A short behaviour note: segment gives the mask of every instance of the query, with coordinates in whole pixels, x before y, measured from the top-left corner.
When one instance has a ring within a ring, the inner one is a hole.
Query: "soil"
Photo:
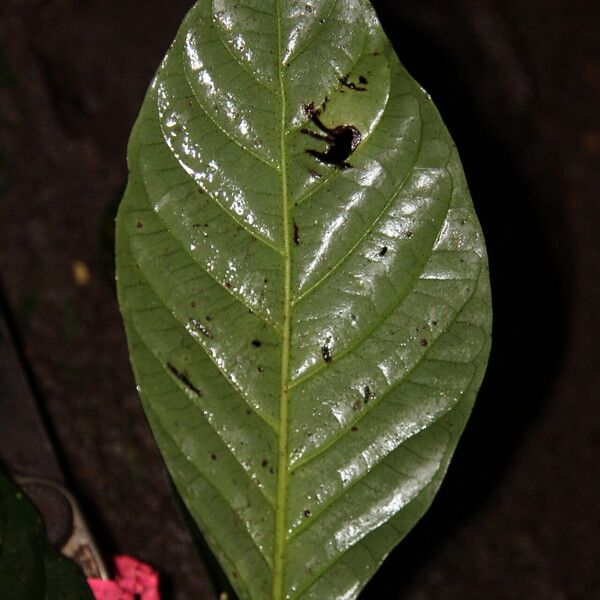
[[[495,309],[495,338],[489,371],[470,425],[434,507],[390,558],[366,590],[363,599],[512,599],[551,600],[600,598],[600,477],[600,422],[597,306],[600,299],[600,36],[600,4],[591,0],[379,0],[375,4],[404,64],[432,95],[458,144],[489,246]],[[152,75],[190,4],[191,0],[1,0],[0,5],[0,274],[3,292],[44,404],[70,485],[81,499],[105,555],[129,553],[156,566],[163,573],[167,600],[200,600],[212,598],[205,571],[179,514],[136,395],[112,281],[113,216],[126,181],[125,153],[128,135]]]

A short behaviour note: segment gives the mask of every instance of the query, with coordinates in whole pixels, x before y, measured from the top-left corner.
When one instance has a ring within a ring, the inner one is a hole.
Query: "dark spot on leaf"
[[[254,340],[251,342],[253,347],[260,348],[262,346],[262,342],[259,340]]]
[[[369,84],[367,78],[363,75],[362,74],[359,78],[359,83],[363,85]]]
[[[209,315],[206,315],[205,319],[210,322],[212,319],[213,318]]]
[[[301,132],[317,140],[326,142],[328,146],[324,152],[310,149],[306,150],[306,152],[317,159],[321,162],[328,165],[334,166],[340,169],[346,169],[351,167],[347,160],[352,153],[356,150],[362,139],[360,131],[354,126],[345,124],[330,128],[321,121],[320,116],[322,109],[317,109],[312,102],[304,107],[311,120],[323,133],[319,133],[305,128],[301,130]]]
[[[420,343],[421,346],[423,347],[427,347],[428,345],[428,341],[426,339],[422,339]]]
[[[196,304],[193,300],[190,304],[190,305],[192,308],[196,308]]]
[[[212,335],[209,329],[202,323],[198,319],[189,318],[189,325],[197,332],[201,334],[208,339],[212,339]]]
[[[137,228],[139,229],[143,228],[143,224],[140,222],[139,221],[136,225]]]
[[[216,460],[217,458],[218,457],[214,454],[211,454],[211,458],[212,460]]]
[[[372,396],[371,390],[369,386],[367,385],[366,385],[363,390],[363,393],[365,404],[368,403]]]
[[[269,472],[270,474],[274,474],[274,470],[271,466],[271,468],[269,468]]]
[[[201,391],[191,382],[188,375],[184,372],[179,371],[170,361],[167,365],[168,370],[191,391],[198,396],[202,395]]]
[[[379,252],[379,256],[382,257],[386,255],[388,251],[388,248],[389,247],[385,246],[384,247],[383,246]]]
[[[264,371],[264,368],[261,366],[258,367],[258,372],[261,373],[265,372]]]
[[[197,191],[199,195],[203,195],[205,192],[203,188],[199,187],[198,187]]]
[[[439,325],[438,324],[438,322],[436,321],[432,321],[432,325],[435,326]]]
[[[232,288],[232,286],[231,282],[228,281],[224,283],[225,288],[230,289]]]
[[[321,353],[324,360],[329,365],[332,361],[332,357],[330,348],[327,346],[323,346],[321,349]]]
[[[308,509],[306,509],[303,514],[304,514],[305,517],[308,518],[312,516],[312,512]]]
[[[358,427],[354,426],[351,429],[352,432],[356,432],[358,431]]]
[[[313,11],[313,7],[309,4],[305,4],[305,8],[308,13],[312,13]]]
[[[301,245],[300,244],[300,238],[298,225],[297,225],[295,221],[293,224],[294,236],[294,244],[297,246]]]
[[[408,231],[406,235],[406,237],[410,239],[411,237],[412,239],[413,233],[412,231]]]
[[[246,409],[246,415],[249,416],[252,414],[252,410],[250,409]]]
[[[353,405],[353,411],[357,411],[361,409],[363,405],[361,400],[357,400]]]
[[[264,468],[266,468],[268,464],[268,461],[265,459],[263,459],[261,463],[261,466]]]
[[[353,91],[359,92],[363,92],[367,91],[367,88],[363,86],[359,86],[353,82],[349,80],[348,76],[343,76],[345,77],[340,78],[339,83],[343,86]]]

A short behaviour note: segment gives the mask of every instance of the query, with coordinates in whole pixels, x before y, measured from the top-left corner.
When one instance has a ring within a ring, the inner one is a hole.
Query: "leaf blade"
[[[142,400],[174,481],[242,599],[339,597],[354,599],[382,560],[424,512],[440,482],[469,413],[487,362],[491,316],[485,247],[454,146],[432,102],[400,65],[369,4],[360,0],[305,2],[199,1],[190,12],[150,88],[129,146],[130,184],[118,217],[117,252],[120,300]],[[350,158],[352,169],[337,169],[316,159],[334,142],[306,136],[306,128],[339,127],[358,128],[362,140]],[[322,104],[322,127],[310,122],[305,106]],[[210,509],[221,511],[222,531],[211,523]],[[202,503],[199,488],[213,500]]]

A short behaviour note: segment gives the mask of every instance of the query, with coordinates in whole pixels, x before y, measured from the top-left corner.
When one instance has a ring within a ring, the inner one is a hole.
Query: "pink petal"
[[[116,582],[97,579],[88,579],[88,583],[94,595],[95,600],[133,600],[133,596],[129,593],[122,590],[120,586]]]
[[[160,600],[159,585],[159,577],[157,572],[148,565],[128,556],[116,556],[115,561],[117,572],[115,580],[123,591],[132,595],[136,594],[140,596],[140,600]]]

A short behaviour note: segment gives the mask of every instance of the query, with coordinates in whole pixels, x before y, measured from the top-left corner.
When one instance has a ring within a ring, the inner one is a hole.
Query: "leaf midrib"
[[[281,0],[275,0],[275,10],[278,50],[277,63],[280,99],[280,168],[282,187],[283,236],[284,248],[283,258],[284,274],[284,296],[281,371],[279,414],[277,492],[275,514],[275,533],[273,563],[272,600],[282,600],[284,595],[284,572],[286,541],[286,514],[289,464],[288,457],[288,413],[290,358],[292,296],[291,283],[292,279],[291,266],[291,245],[287,169],[286,126],[286,95],[283,70]]]

